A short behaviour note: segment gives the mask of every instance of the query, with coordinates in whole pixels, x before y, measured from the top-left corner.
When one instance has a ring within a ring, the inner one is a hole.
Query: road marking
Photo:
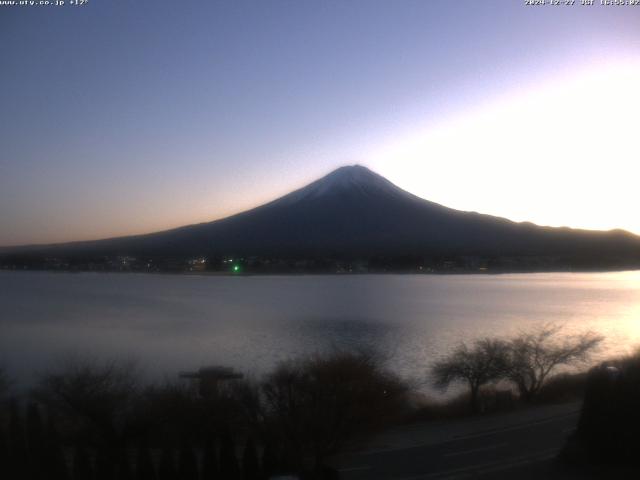
[[[469,454],[501,448],[508,445],[508,443],[501,443],[499,444],[483,447],[467,450],[449,453],[442,456],[446,457],[451,457],[464,455]]]

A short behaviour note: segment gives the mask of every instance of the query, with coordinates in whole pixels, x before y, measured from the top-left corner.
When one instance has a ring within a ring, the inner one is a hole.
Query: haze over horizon
[[[0,246],[102,238],[155,231],[221,218],[268,202],[318,178],[343,164],[363,164],[413,194],[445,206],[545,225],[606,230],[620,228],[640,234],[635,168],[636,113],[640,110],[640,9],[631,7],[527,7],[512,1],[472,2],[261,2],[213,3],[191,8],[167,2],[93,2],[78,8],[2,8],[0,38],[7,47],[0,52],[5,78],[0,94],[3,127],[0,132]]]

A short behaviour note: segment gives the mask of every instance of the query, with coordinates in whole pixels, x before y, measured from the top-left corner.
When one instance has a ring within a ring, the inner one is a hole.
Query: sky
[[[415,195],[452,207],[547,225],[602,229],[621,228],[640,234],[638,174],[640,162],[640,6],[570,5],[526,6],[524,0],[365,0],[158,1],[90,0],[83,6],[0,6],[0,245],[59,242],[148,232],[220,218],[261,204],[302,186],[344,164],[364,164]]]

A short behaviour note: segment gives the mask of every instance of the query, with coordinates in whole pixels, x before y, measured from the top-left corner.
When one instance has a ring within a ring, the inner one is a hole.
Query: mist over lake
[[[428,365],[459,342],[483,336],[504,336],[547,322],[561,323],[566,334],[592,330],[607,337],[596,359],[626,353],[640,345],[640,271],[612,273],[555,273],[480,275],[221,276],[84,273],[0,272],[0,362],[20,384],[27,384],[33,376],[70,355],[135,359],[150,377],[173,376],[179,371],[215,364],[229,365],[256,376],[269,369],[278,361],[328,349],[374,347],[388,357],[389,366],[408,378],[423,379]]]

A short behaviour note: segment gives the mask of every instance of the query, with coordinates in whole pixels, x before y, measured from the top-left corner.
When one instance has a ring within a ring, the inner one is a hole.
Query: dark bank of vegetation
[[[584,363],[601,338],[591,334],[559,339],[557,327],[547,327],[506,340],[482,339],[469,346],[463,345],[432,366],[430,380],[442,387],[459,380],[469,385],[469,394],[444,404],[426,404],[412,386],[384,367],[379,356],[370,353],[336,352],[283,363],[259,380],[236,379],[226,369],[201,370],[197,381],[187,380],[157,384],[143,384],[132,364],[73,361],[42,375],[31,392],[19,400],[10,398],[10,383],[5,374],[0,375],[0,463],[11,479],[124,480],[268,479],[278,474],[293,473],[308,479],[338,478],[338,473],[328,466],[331,457],[385,427],[403,422],[509,409],[518,404],[558,400],[567,395],[579,395],[584,385],[584,376],[553,375],[560,366]],[[225,374],[217,377],[230,379],[210,381],[205,373]]]
[[[295,472],[303,478],[337,478],[337,472],[326,466],[326,459],[353,439],[381,428],[403,415],[408,404],[408,388],[400,379],[383,368],[372,354],[339,352],[327,357],[313,357],[296,362],[283,363],[259,382],[247,380],[223,382],[213,388],[201,388],[190,382],[143,385],[130,364],[76,362],[43,375],[26,400],[19,402],[5,398],[1,414],[0,464],[10,479],[123,480],[267,479],[279,473]]]
[[[588,372],[583,406],[576,431],[570,439],[563,453],[563,459],[572,464],[593,466],[597,467],[610,466],[635,469],[635,476],[640,465],[638,433],[640,429],[640,350],[635,354],[609,361],[593,368]]]

